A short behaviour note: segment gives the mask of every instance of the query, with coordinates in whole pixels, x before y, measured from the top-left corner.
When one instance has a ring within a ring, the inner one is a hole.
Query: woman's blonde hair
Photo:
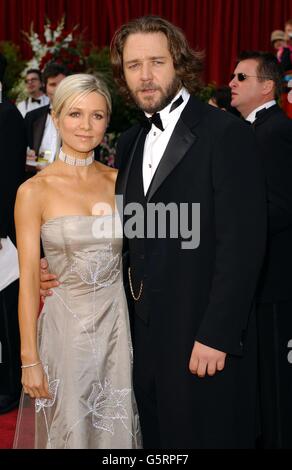
[[[107,86],[101,79],[89,74],[74,74],[63,79],[58,86],[53,99],[52,108],[56,117],[59,117],[64,105],[67,104],[70,108],[78,100],[93,92],[100,94],[105,98],[107,106],[108,116],[110,116],[112,109],[111,97]]]

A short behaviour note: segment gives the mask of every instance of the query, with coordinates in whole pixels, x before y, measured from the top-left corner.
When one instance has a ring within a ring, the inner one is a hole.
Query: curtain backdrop
[[[23,39],[22,31],[28,31],[33,21],[35,31],[42,32],[46,16],[52,21],[58,21],[65,12],[65,28],[71,28],[78,23],[84,33],[84,37],[97,46],[108,45],[115,30],[118,26],[132,18],[146,14],[158,14],[171,21],[183,29],[192,47],[205,50],[206,54],[205,77],[206,82],[215,81],[219,85],[226,84],[233,68],[239,51],[246,49],[270,50],[270,32],[275,29],[283,29],[285,20],[292,18],[292,0],[0,0],[0,40],[11,40],[20,45],[23,55],[28,59],[31,55],[30,49]]]

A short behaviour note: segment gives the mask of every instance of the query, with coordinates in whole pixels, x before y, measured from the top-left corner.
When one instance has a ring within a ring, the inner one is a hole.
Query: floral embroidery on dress
[[[128,342],[130,357],[131,364],[133,367],[133,349],[131,337]]]
[[[51,399],[43,398],[35,398],[35,409],[36,413],[43,412],[46,430],[48,441],[48,448],[52,448],[52,445],[50,433],[50,428],[48,420],[46,413],[46,408],[52,407],[55,403],[57,395],[58,388],[60,383],[60,379],[50,380],[48,370],[48,366],[44,366],[44,371],[47,377],[48,383],[49,394],[51,395]]]
[[[114,432],[114,420],[128,420],[128,415],[124,401],[125,397],[131,392],[131,389],[113,389],[110,381],[105,378],[104,386],[96,382],[92,384],[92,390],[87,402],[89,408],[92,413],[92,423],[95,428],[110,432],[113,436]]]
[[[120,273],[120,269],[119,268],[121,259],[120,254],[113,255],[110,243],[105,250],[100,250],[94,253],[86,253],[83,259],[76,259],[71,267],[71,272],[76,272],[80,277],[84,283],[91,285],[96,284],[97,287],[105,287],[114,283]]]
[[[36,398],[35,401],[35,408],[37,413],[39,413],[42,409],[52,407],[54,404],[56,400],[57,393],[60,381],[60,379],[50,380],[48,372],[48,366],[44,366],[44,370],[47,377],[48,383],[49,393],[52,398],[51,399],[43,398]]]

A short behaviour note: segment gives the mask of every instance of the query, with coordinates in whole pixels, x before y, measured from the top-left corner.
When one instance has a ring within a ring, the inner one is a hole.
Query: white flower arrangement
[[[18,96],[17,101],[18,102],[26,98],[26,93],[24,79],[28,69],[38,69],[42,70],[48,61],[52,59],[57,50],[69,48],[70,44],[73,40],[73,32],[79,26],[75,26],[72,31],[68,33],[64,31],[65,21],[65,17],[63,16],[55,28],[49,19],[47,19],[44,28],[44,42],[41,41],[39,34],[34,31],[33,22],[31,25],[29,33],[23,32],[33,52],[33,58],[28,61],[23,71],[22,71],[20,79],[12,91]]]

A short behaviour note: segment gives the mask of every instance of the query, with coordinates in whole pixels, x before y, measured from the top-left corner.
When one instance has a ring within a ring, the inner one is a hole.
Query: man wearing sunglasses
[[[292,152],[292,123],[276,103],[281,91],[281,70],[276,58],[270,53],[251,52],[242,54],[229,84],[232,94],[231,105],[238,109],[244,118],[251,123],[255,132],[266,178],[268,201],[269,231],[266,258],[259,286],[257,312],[259,343],[261,430],[261,445],[266,448],[292,448],[292,436],[290,428],[292,420],[292,404],[291,400],[292,386],[291,365],[288,361],[288,345],[292,337],[292,279],[291,275],[292,259],[292,170],[291,160]]]

